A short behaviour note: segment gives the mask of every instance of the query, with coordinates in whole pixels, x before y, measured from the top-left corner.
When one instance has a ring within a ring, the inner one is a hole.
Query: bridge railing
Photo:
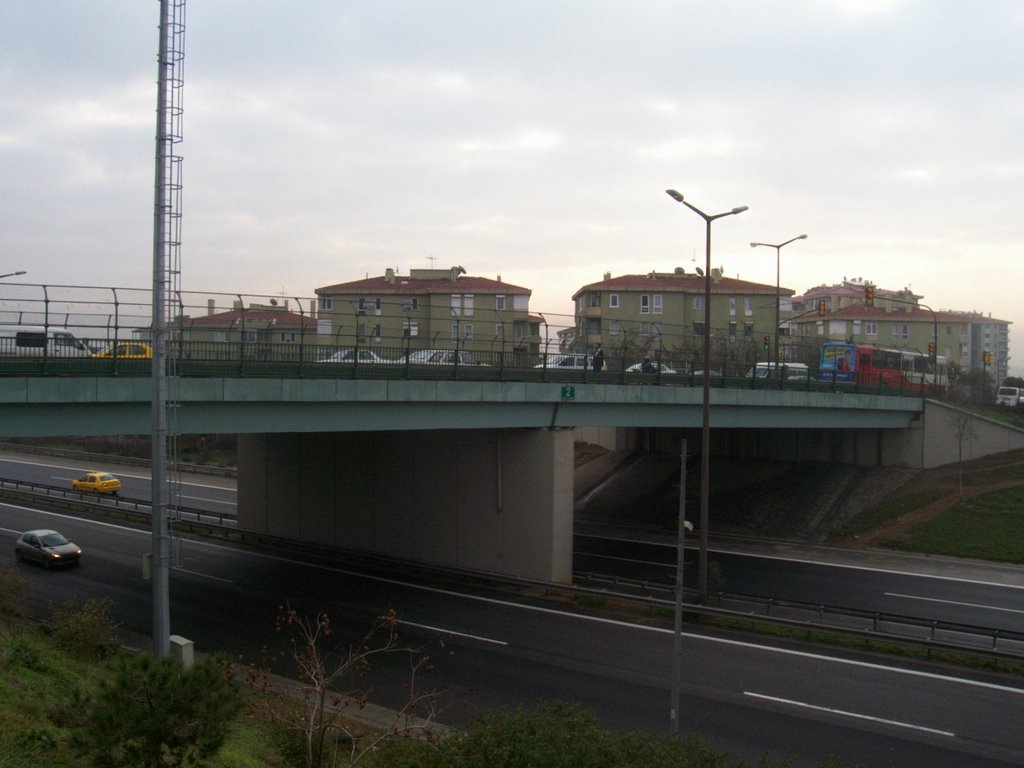
[[[320,344],[304,346],[287,343],[254,343],[172,340],[169,345],[168,371],[175,376],[198,377],[331,378],[426,379],[680,386],[703,387],[703,373],[697,366],[684,364],[677,368],[659,367],[643,373],[642,363],[624,355],[607,355],[602,370],[569,358],[573,365],[564,365],[566,354],[532,354],[521,351],[464,351],[454,346],[408,352],[401,346],[346,347]],[[908,374],[895,383],[880,376],[870,381],[841,382],[828,372],[780,365],[779,374],[764,378],[753,375],[754,367],[749,363],[724,363],[710,374],[711,388],[776,389],[897,395],[931,394],[925,376]],[[78,357],[14,354],[0,346],[0,377],[82,377],[150,377],[152,360],[144,357]]]

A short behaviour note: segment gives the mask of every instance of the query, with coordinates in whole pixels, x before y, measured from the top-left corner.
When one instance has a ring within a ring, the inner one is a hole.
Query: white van
[[[65,328],[22,325],[0,325],[0,357],[21,356],[78,357],[90,357],[94,352],[70,331]]]
[[[781,376],[787,381],[807,381],[809,374],[809,369],[805,364],[793,362],[785,363],[758,362],[754,367],[747,371],[746,378],[769,379],[774,379]]]
[[[998,389],[996,397],[996,406],[1019,407],[1021,400],[1021,389],[1016,387],[1003,386]]]

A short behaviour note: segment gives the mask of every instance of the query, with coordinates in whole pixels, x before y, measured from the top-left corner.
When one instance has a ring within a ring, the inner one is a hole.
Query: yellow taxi
[[[153,354],[151,346],[149,344],[137,342],[126,342],[113,345],[102,351],[93,354],[93,358],[143,359],[152,359]]]
[[[121,488],[121,481],[109,473],[100,471],[91,471],[72,481],[72,489],[80,491],[110,494],[115,496]]]

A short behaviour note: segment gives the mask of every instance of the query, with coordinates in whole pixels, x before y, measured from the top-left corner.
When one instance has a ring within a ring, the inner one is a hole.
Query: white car
[[[414,365],[453,365],[457,364],[461,366],[477,366],[486,365],[477,361],[474,353],[470,351],[449,349],[445,350],[428,349],[411,352],[408,356],[408,363]],[[397,362],[403,364],[407,361],[403,359]]]
[[[651,361],[640,361],[626,368],[626,372],[633,373],[649,373],[676,374],[677,371],[659,362]]]
[[[383,358],[371,349],[341,349],[326,357],[320,359],[318,362],[327,363],[347,363],[372,364],[393,364],[395,361],[390,360]]]
[[[593,363],[587,354],[574,353],[572,354],[557,354],[548,356],[546,364],[542,363],[534,366],[534,368],[544,368],[566,370],[579,370],[590,369]]]

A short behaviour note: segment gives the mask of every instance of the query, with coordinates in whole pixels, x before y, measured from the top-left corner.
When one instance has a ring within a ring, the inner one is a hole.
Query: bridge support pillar
[[[572,581],[573,443],[572,430],[497,429],[395,432],[283,433],[239,435],[238,515],[239,528],[435,564],[563,583]]]

